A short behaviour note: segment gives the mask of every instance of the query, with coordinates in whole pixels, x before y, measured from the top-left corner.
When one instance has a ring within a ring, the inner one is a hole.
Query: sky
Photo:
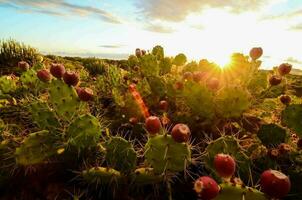
[[[191,60],[198,60],[206,58],[219,64],[223,64],[227,62],[231,53],[236,52],[247,54],[252,47],[262,47],[264,52],[262,59],[264,68],[270,68],[284,62],[292,63],[295,68],[302,68],[302,0],[84,0],[0,0],[0,39],[12,38],[38,48],[42,53],[49,54],[84,56],[93,56],[118,59],[125,58],[134,53],[135,47],[149,50],[156,45],[164,46],[166,56],[172,56],[182,52]]]

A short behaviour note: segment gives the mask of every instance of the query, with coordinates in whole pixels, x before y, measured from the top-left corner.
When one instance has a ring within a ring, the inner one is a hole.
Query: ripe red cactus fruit
[[[161,128],[161,123],[159,118],[155,116],[152,116],[148,117],[145,121],[145,125],[147,130],[151,135],[155,135],[155,134],[159,133],[159,132]]]
[[[142,53],[140,49],[138,47],[135,51],[135,54],[138,58],[142,56]]]
[[[177,90],[182,90],[184,88],[184,84],[181,82],[179,81],[175,83],[174,88]]]
[[[289,177],[279,171],[273,170],[270,169],[265,171],[261,174],[260,183],[262,189],[264,193],[273,198],[276,198],[280,199],[287,195],[290,190],[291,187],[291,183]]]
[[[25,71],[29,69],[30,67],[30,66],[27,62],[23,61],[19,61],[21,62],[18,62],[18,66],[21,70]]]
[[[189,140],[191,133],[189,127],[185,124],[176,124],[173,128],[171,134],[171,135],[174,140],[175,141],[179,143],[186,142]]]
[[[167,111],[168,109],[169,104],[168,103],[166,100],[163,100],[159,102],[159,108],[164,111]]]
[[[133,124],[131,125],[136,125],[138,123],[138,119],[136,117],[132,117],[129,119],[129,123]]]
[[[279,98],[281,102],[285,105],[289,105],[291,101],[291,97],[287,95],[281,95]]]
[[[62,78],[65,72],[65,68],[63,64],[60,64],[52,63],[50,68],[50,72],[54,77],[58,78]]]
[[[89,88],[78,88],[80,87],[76,88],[77,93],[80,100],[83,101],[89,101],[93,100],[93,96],[94,96],[93,90],[92,90]]]
[[[281,76],[283,76],[290,73],[291,69],[292,69],[292,65],[288,63],[284,63],[282,64],[278,67],[278,71]]]
[[[235,173],[236,165],[235,161],[233,157],[227,154],[219,153],[221,154],[217,154],[214,159],[214,166],[217,173],[220,177],[227,179],[231,178],[234,174]]]
[[[141,50],[141,53],[143,57],[146,53],[146,50],[142,49],[144,50]]]
[[[272,75],[269,79],[269,83],[273,86],[279,85],[281,83],[282,79],[283,78],[277,75]]]
[[[216,181],[210,177],[208,176],[202,176],[197,179],[194,184],[194,189],[197,194],[204,200],[211,200],[215,198],[219,193],[220,189]]]
[[[192,80],[193,78],[193,73],[191,72],[185,72],[183,75],[183,79],[186,80]]]
[[[198,72],[194,72],[193,75],[193,79],[195,82],[199,82],[203,80],[204,77],[205,79],[206,73],[207,72],[203,72],[197,71]]]
[[[256,60],[262,56],[263,52],[262,48],[260,47],[255,47],[251,49],[249,53],[250,57],[254,60]]]
[[[44,82],[48,82],[50,81],[52,77],[50,73],[45,69],[40,69],[42,70],[37,71],[37,75],[40,80]]]
[[[79,75],[77,73],[73,72],[65,72],[63,76],[63,78],[64,82],[68,85],[76,86],[78,84],[79,80]]]
[[[207,82],[207,87],[212,90],[217,90],[219,87],[220,83],[218,79],[214,77],[212,78],[210,78]]]

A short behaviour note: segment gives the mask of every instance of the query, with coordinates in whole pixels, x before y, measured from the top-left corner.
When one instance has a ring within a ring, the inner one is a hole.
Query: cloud
[[[302,9],[297,9],[284,13],[282,13],[278,15],[267,15],[260,18],[263,20],[275,20],[284,19],[288,19],[300,16],[302,16]]]
[[[33,0],[0,0],[0,6],[10,7],[15,9],[21,12],[32,13],[39,13],[48,15],[61,16],[83,16],[81,17],[88,16],[93,16],[101,19],[104,21],[111,23],[118,24],[122,23],[120,19],[108,12],[104,10],[95,7],[78,5],[69,3],[64,0],[39,0],[41,1]]]
[[[284,61],[291,63],[300,64],[302,64],[302,60],[299,60],[295,58],[291,57],[288,58]]]
[[[145,30],[158,33],[173,33],[174,31],[175,30],[170,27],[158,24],[153,24],[151,23],[145,26]]]
[[[106,48],[120,48],[126,46],[124,45],[118,44],[116,45],[100,45],[97,47]]]
[[[147,18],[164,20],[165,21],[169,21],[176,22],[184,20],[186,16],[193,12],[201,12],[205,9],[210,8],[218,8],[227,9],[232,12],[239,13],[254,10],[264,5],[269,1],[273,0],[246,0],[242,1],[236,0],[186,0],[137,0],[136,6],[141,9],[141,13],[147,17]]]

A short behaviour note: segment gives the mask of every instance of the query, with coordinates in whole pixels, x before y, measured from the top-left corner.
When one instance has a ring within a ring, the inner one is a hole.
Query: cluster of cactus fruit
[[[143,199],[165,199],[240,200],[301,199],[302,191],[301,185],[302,159],[302,100],[288,87],[292,65],[285,63],[263,77],[259,69],[263,52],[260,47],[251,49],[249,57],[239,53],[232,56],[233,61],[222,71],[213,63],[203,60],[186,64],[186,55],[180,54],[174,58],[165,56],[162,46],[157,46],[151,51],[136,49],[135,54],[130,56],[126,67],[109,66],[100,74],[85,81],[78,71],[58,62],[38,61],[34,66],[20,60],[18,67],[21,72],[20,76],[8,75],[0,77],[0,198],[14,198],[25,199],[23,190],[17,194],[11,194],[12,188],[19,187],[16,178],[32,187],[24,192],[40,194],[26,199],[45,199],[51,193],[57,193],[57,199],[70,199],[66,195],[73,194],[73,199],[79,199],[70,187],[76,188],[82,192],[85,199],[133,199],[140,194]],[[44,190],[29,181],[34,180],[43,184]],[[54,184],[58,185],[56,191],[45,192]],[[44,179],[37,179],[35,175],[43,173]],[[262,92],[255,92],[255,87],[262,88]],[[188,197],[182,196],[185,190]],[[45,174],[42,168],[49,172]]]

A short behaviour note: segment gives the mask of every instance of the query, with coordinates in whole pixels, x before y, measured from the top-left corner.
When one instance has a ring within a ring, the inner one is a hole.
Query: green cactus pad
[[[54,112],[50,110],[50,109],[46,103],[39,101],[38,102],[32,103],[29,108],[30,111],[32,116],[33,121],[42,129],[47,129],[56,128],[60,125],[58,120],[56,117]]]
[[[137,185],[146,185],[159,183],[163,181],[163,176],[161,175],[155,175],[153,169],[151,168],[139,168],[135,170],[133,177],[133,183]]]
[[[134,170],[135,166],[136,168],[137,155],[131,143],[123,138],[119,137],[112,137],[107,141],[105,142],[103,146],[105,147],[106,151],[105,159],[107,163],[107,165],[122,172],[123,173],[129,173]]]
[[[0,92],[1,90],[3,94],[7,94],[8,93],[13,92],[15,91],[17,87],[16,85],[16,81],[14,80],[9,76],[4,76],[0,77]]]
[[[261,126],[257,134],[258,137],[265,146],[269,147],[278,145],[281,143],[285,142],[287,135],[286,129],[283,128],[275,124],[265,124]]]
[[[20,80],[23,86],[27,88],[31,88],[37,85],[37,84],[39,80],[36,74],[36,71],[34,69],[30,69],[28,70],[21,75]]]
[[[108,184],[116,182],[123,178],[122,177],[120,172],[114,169],[110,168],[99,167],[95,167],[87,170],[84,170],[81,174],[85,181],[89,182],[90,183],[104,184]]]
[[[211,91],[209,91],[205,85],[201,85],[194,82],[188,82],[185,86],[185,87],[182,94],[185,103],[190,109],[193,114],[203,117],[207,119],[212,119],[214,116],[214,110],[213,95]]]
[[[20,147],[16,148],[15,155],[17,165],[18,164],[26,166],[31,165],[42,163],[52,156],[52,155],[56,154],[56,136],[49,132],[49,131],[45,130],[41,131],[29,134],[24,140]]]
[[[219,195],[215,198],[212,200],[267,200],[269,199],[266,195],[259,191],[255,189],[249,187],[245,187],[240,185],[222,184],[220,186],[221,189]]]
[[[301,137],[302,137],[302,104],[294,104],[287,106],[282,112],[282,117],[281,115],[282,121],[282,123],[288,127],[289,128],[293,130]]]
[[[209,143],[205,151],[206,152],[205,157],[205,163],[208,168],[212,170],[214,169],[214,159],[217,154],[222,153],[231,155],[237,161],[235,162],[239,164],[240,170],[244,173],[247,171],[250,166],[250,163],[249,158],[245,153],[243,149],[239,143],[238,139],[233,136],[223,136]]]
[[[97,118],[91,115],[86,114],[88,115],[83,115],[81,116],[71,123],[67,131],[66,135],[68,139],[68,144],[77,148],[80,150],[86,148],[96,146],[100,136],[101,136],[101,126]]]
[[[250,95],[248,91],[239,87],[228,87],[220,90],[215,98],[216,110],[219,115],[225,118],[227,118],[240,117],[244,111],[248,109],[250,106]]]
[[[80,112],[84,109],[85,104],[80,101],[74,88],[66,84],[61,80],[57,79],[52,81],[49,89],[50,99],[49,97],[50,102],[58,115],[59,116],[64,119],[70,119],[76,114]]]
[[[158,76],[159,74],[159,66],[157,61],[156,56],[152,55],[153,54],[149,54],[144,56],[140,59],[140,66],[141,72],[142,72],[144,76]]]
[[[149,138],[145,146],[145,158],[148,164],[150,164],[154,169],[154,174],[161,174],[167,171],[172,173],[179,172],[186,170],[186,164],[189,164],[191,161],[191,153],[190,146],[185,143],[178,143],[174,141],[170,135],[157,135]]]

